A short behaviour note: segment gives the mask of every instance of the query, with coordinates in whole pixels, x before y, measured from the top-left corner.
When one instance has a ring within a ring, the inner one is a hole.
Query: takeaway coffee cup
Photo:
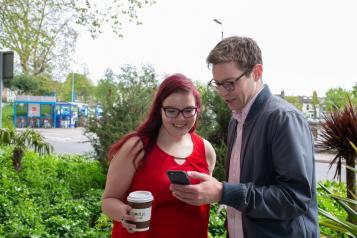
[[[128,221],[126,222],[130,223],[137,225],[134,231],[145,231],[149,229],[150,222],[151,216],[151,212],[153,197],[150,191],[134,191],[129,194],[127,198],[128,204],[128,205],[132,207],[132,211],[131,209],[130,214],[131,215],[135,218],[135,221]]]

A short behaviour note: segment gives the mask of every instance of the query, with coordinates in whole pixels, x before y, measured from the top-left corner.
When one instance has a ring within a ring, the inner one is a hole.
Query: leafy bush
[[[328,211],[333,214],[337,217],[342,220],[346,220],[347,216],[347,214],[343,209],[335,200],[331,199],[326,191],[320,186],[317,187],[318,194],[317,198],[319,210],[320,209],[327,211]],[[346,187],[344,183],[338,183],[334,181],[323,181],[325,182],[321,184],[324,186],[335,193],[341,195],[345,194],[346,190]],[[348,237],[344,235],[339,232],[337,232],[325,226],[320,224],[320,227],[321,233],[330,237],[337,237],[346,238]],[[325,219],[322,215],[319,215],[319,221],[321,224],[321,221]]]
[[[226,231],[224,225],[226,213],[226,211],[223,207],[218,205],[219,204],[212,204],[211,207],[210,212],[209,225],[208,230],[209,228],[209,237],[220,238],[226,237]]]
[[[112,221],[101,212],[100,204],[105,180],[105,175],[98,161],[89,160],[80,156],[52,156],[40,157],[35,152],[26,151],[23,161],[23,168],[20,173],[16,173],[12,166],[11,159],[12,147],[0,147],[0,164],[2,171],[0,178],[0,237],[29,238],[42,237],[46,238],[69,237],[91,237],[95,238],[108,237],[111,232]],[[211,237],[224,237],[225,233],[224,223],[225,215],[225,210],[219,210],[219,205],[215,204],[211,208],[210,215],[209,230]]]
[[[101,212],[100,203],[105,181],[105,175],[100,164],[96,161],[90,161],[79,156],[51,156],[41,157],[33,152],[26,151],[23,161],[23,168],[20,173],[16,173],[12,167],[11,158],[12,149],[9,147],[0,147],[0,165],[2,169],[0,177],[0,237],[19,237],[23,238],[46,237],[107,237],[110,233],[112,222],[105,216]]]
[[[210,88],[206,85],[201,84],[203,83],[196,82],[196,86],[200,93],[202,98],[202,110],[201,114],[199,118],[197,131],[201,136],[210,141],[214,148],[216,152],[217,159],[216,162],[216,166],[214,170],[213,176],[221,181],[226,179],[225,178],[224,161],[226,157],[227,148],[226,143],[227,133],[229,120],[231,116],[231,112],[221,97]]]
[[[356,223],[357,219],[357,211],[355,207],[357,204],[356,198],[352,200],[345,197],[344,195],[346,191],[346,185],[343,183],[339,184],[335,182],[326,181],[324,184],[320,183],[318,189],[319,219],[319,223],[321,227],[321,235],[325,235],[329,237],[357,237],[357,227]],[[350,168],[356,172],[357,170]]]
[[[121,69],[122,73],[118,75],[110,74],[105,75],[107,78],[100,81],[98,87],[103,92],[101,97],[98,97],[98,102],[102,107],[104,115],[100,118],[90,118],[88,125],[85,126],[85,134],[89,139],[96,153],[96,157],[105,168],[107,164],[107,153],[110,146],[121,137],[129,132],[133,131],[144,117],[157,86],[157,82],[154,71],[151,67],[145,66],[139,71],[135,68],[128,66]]]

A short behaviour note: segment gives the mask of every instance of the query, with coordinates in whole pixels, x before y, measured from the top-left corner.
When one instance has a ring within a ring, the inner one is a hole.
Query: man
[[[212,177],[195,172],[189,172],[189,177],[201,180],[201,184],[184,186],[180,185],[171,185],[171,189],[175,197],[190,204],[197,205],[215,202],[227,205],[227,220],[228,234],[230,238],[254,238],[259,237],[270,238],[285,238],[289,237],[304,238],[312,238],[319,237],[318,217],[316,196],[313,140],[307,123],[302,114],[287,102],[271,94],[270,90],[262,81],[263,66],[260,48],[255,41],[249,38],[233,36],[222,40],[210,53],[207,59],[208,64],[212,66],[213,79],[209,83],[225,101],[233,113],[228,129],[228,151],[226,161],[226,171],[228,182],[221,183]]]

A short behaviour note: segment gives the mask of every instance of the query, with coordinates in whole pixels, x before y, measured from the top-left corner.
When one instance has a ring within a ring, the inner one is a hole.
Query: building
[[[299,108],[302,112],[307,120],[310,121],[318,121],[324,118],[324,114],[325,110],[324,102],[325,98],[323,97],[319,97],[318,99],[319,103],[317,105],[313,105],[313,103],[312,96],[297,96],[295,97],[294,97],[298,103],[301,107],[301,109]],[[286,100],[286,96],[284,90],[283,89],[280,94],[276,95]]]
[[[16,95],[15,91],[10,90],[12,89],[7,88],[3,88],[2,93],[2,102],[14,102],[16,97]]]
[[[291,98],[294,98],[294,103],[299,104],[299,108],[302,112],[304,116],[307,120],[309,124],[310,128],[315,140],[315,142],[318,137],[320,132],[320,128],[321,124],[320,123],[324,118],[325,109],[324,102],[325,98],[323,97],[319,97],[318,99],[319,103],[317,105],[313,105],[313,103],[312,96],[298,96],[294,97]],[[287,99],[284,90],[282,90],[280,94],[276,95],[286,100]]]
[[[325,110],[324,103],[323,103],[325,98],[320,97],[319,99],[318,97],[319,103],[320,104],[315,105],[314,106],[312,101],[313,101],[311,96],[298,96],[300,97],[300,101],[302,105],[302,111],[305,117],[308,121],[314,121],[323,119]]]

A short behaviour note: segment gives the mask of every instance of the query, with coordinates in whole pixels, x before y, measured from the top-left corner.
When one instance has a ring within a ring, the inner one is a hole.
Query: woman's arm
[[[206,159],[208,164],[209,174],[212,176],[216,161],[216,156],[215,151],[212,145],[208,141],[204,139],[204,143],[205,149]]]
[[[141,141],[135,146],[140,137],[133,137],[123,144],[121,148],[114,156],[110,163],[108,171],[105,189],[102,198],[102,210],[104,214],[117,221],[129,218],[128,212],[130,208],[125,202],[125,196],[132,182],[136,169],[133,162],[136,154],[143,146]],[[138,157],[135,164],[138,164],[143,157],[143,152],[141,152]]]

